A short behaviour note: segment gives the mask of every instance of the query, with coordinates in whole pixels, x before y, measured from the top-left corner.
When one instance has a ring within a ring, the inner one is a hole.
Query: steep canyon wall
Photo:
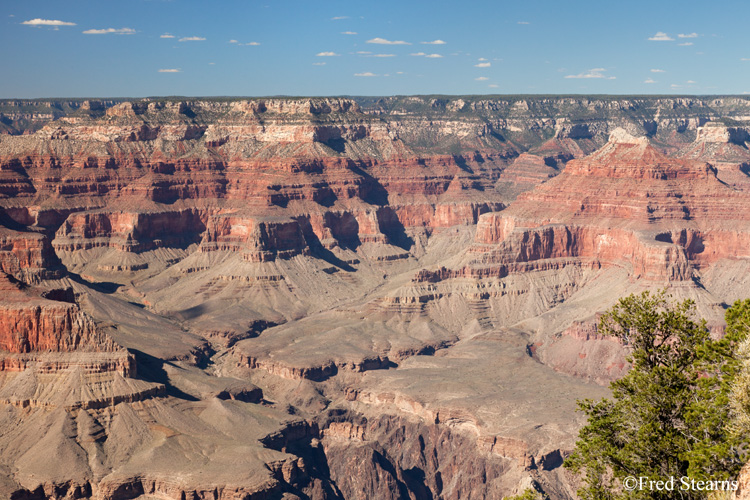
[[[2,425],[14,431],[0,434],[0,497],[130,499],[142,498],[499,498],[532,486],[556,499],[574,499],[575,480],[560,467],[582,422],[575,410],[575,399],[607,395],[603,385],[627,371],[626,347],[596,335],[596,316],[629,292],[666,287],[678,298],[692,298],[719,333],[724,307],[750,287],[750,149],[750,100],[743,97],[413,96],[380,98],[70,100],[0,101],[0,400]]]

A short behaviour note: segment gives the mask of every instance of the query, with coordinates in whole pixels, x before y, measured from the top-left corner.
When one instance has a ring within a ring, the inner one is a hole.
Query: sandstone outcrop
[[[118,346],[109,338],[98,330],[92,319],[80,310],[76,304],[62,301],[50,300],[40,295],[26,292],[22,289],[22,285],[3,273],[0,277],[0,289],[4,293],[0,303],[0,350],[10,353],[51,352],[104,352],[117,350]],[[48,296],[56,296],[48,292]]]
[[[718,333],[723,307],[750,286],[747,132],[747,98],[430,97],[381,98],[170,99],[0,102],[0,427],[13,430],[0,434],[0,496],[12,498],[391,498],[502,498],[533,486],[555,500],[574,499],[574,482],[560,466],[582,422],[574,400],[606,396],[603,385],[626,372],[626,347],[598,334],[595,315],[629,292],[668,286],[675,298],[692,298]]]
[[[570,161],[562,174],[549,182],[521,195],[511,208],[503,212],[485,215],[479,223],[473,252],[484,253],[479,262],[503,264],[575,257],[612,263],[625,261],[631,266],[633,278],[666,282],[692,279],[694,269],[704,268],[723,258],[747,257],[750,220],[735,211],[747,201],[745,196],[722,183],[716,176],[716,171],[710,164],[666,157],[650,145],[645,137],[634,138],[621,129],[613,133],[608,144],[591,156]]]
[[[413,277],[413,288],[432,287],[429,294],[422,293],[427,302],[457,294],[457,283],[479,279],[482,298],[491,304],[510,292],[504,282],[515,276],[554,272],[576,267],[587,273],[627,276],[627,281],[610,281],[609,287],[633,290],[669,286],[679,294],[693,298],[702,293],[700,284],[703,276],[710,276],[729,261],[747,261],[750,238],[750,220],[736,209],[747,204],[746,192],[727,185],[718,178],[716,168],[704,162],[667,156],[655,149],[645,137],[636,138],[619,129],[600,150],[586,157],[570,160],[560,175],[522,194],[504,211],[482,215],[479,220],[473,244],[463,258],[449,267],[422,270]],[[568,335],[570,323],[552,321],[551,317],[537,322],[562,334],[562,338],[540,334],[533,335],[528,352],[554,369],[605,384],[623,373],[627,367],[624,349],[609,340],[591,336],[584,338]],[[701,308],[712,327],[720,328],[723,310],[710,301]],[[459,293],[467,301],[475,294]]]
[[[203,241],[200,246],[200,251],[205,252],[216,250],[242,251],[242,259],[249,262],[262,262],[274,260],[278,258],[288,258],[309,252],[299,222],[290,218],[254,218],[250,216],[243,217],[237,214],[214,216],[209,222]]]
[[[20,280],[30,283],[37,282],[42,279],[50,279],[59,276],[59,262],[53,250],[48,236],[38,231],[22,231],[11,229],[7,227],[0,227],[0,268],[3,273],[11,275]]]

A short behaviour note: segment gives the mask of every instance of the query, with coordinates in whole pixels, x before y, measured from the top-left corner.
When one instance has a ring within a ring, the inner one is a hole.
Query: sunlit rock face
[[[0,435],[0,498],[232,498],[501,498],[534,486],[555,499],[574,499],[575,481],[560,467],[583,422],[574,401],[607,395],[606,384],[627,372],[626,347],[598,333],[598,316],[624,294],[666,287],[676,299],[692,298],[716,335],[722,332],[724,307],[750,290],[748,101],[740,98],[440,98],[410,97],[347,99],[7,101],[0,103],[0,425],[9,431]]]

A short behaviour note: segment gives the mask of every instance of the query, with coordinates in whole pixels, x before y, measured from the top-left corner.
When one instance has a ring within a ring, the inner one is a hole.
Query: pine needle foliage
[[[739,434],[750,435],[750,337],[745,336],[739,344],[737,351],[737,357],[740,364],[739,372],[733,385],[730,398],[734,431]],[[727,322],[727,333],[742,337],[743,332],[750,332],[750,298],[743,301],[737,301],[728,311],[726,316]]]
[[[510,497],[504,497],[503,500],[546,500],[546,497],[534,489],[529,488],[520,494]]]
[[[691,300],[674,303],[662,292],[648,292],[623,298],[601,318],[600,332],[618,338],[629,350],[630,369],[626,376],[610,385],[612,395],[611,399],[579,401],[579,407],[588,417],[588,424],[580,431],[575,450],[565,462],[565,467],[582,476],[583,485],[577,493],[585,500],[643,499],[705,499],[709,492],[692,490],[660,491],[647,488],[630,491],[623,487],[623,480],[630,476],[656,481],[668,480],[673,476],[678,484],[683,476],[695,480],[734,480],[745,461],[745,443],[741,434],[729,430],[731,387],[741,365],[735,353],[738,342],[746,332],[740,328],[730,329],[722,340],[712,340],[704,320],[695,320],[695,305]]]

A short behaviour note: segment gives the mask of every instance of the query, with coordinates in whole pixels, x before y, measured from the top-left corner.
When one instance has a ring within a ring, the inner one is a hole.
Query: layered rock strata
[[[601,386],[626,371],[625,347],[596,335],[594,314],[630,292],[667,285],[678,298],[692,298],[710,320],[743,289],[748,261],[746,164],[748,101],[742,98],[393,98],[377,99],[156,100],[74,103],[5,102],[0,108],[0,265],[2,270],[0,312],[0,404],[3,408],[0,441],[0,495],[23,498],[470,498],[501,498],[533,486],[555,499],[574,499],[574,482],[560,466],[582,422],[574,400],[607,395]]]
[[[608,144],[596,153],[583,159],[570,161],[560,176],[520,196],[511,208],[502,212],[483,216],[479,222],[473,252],[481,254],[476,263],[504,265],[573,257],[614,264],[622,261],[630,266],[633,279],[645,279],[665,282],[693,279],[695,270],[704,269],[722,259],[750,257],[747,251],[750,235],[750,222],[737,209],[747,203],[745,195],[721,182],[710,164],[666,157],[650,146],[646,138],[638,139],[616,130]]]

